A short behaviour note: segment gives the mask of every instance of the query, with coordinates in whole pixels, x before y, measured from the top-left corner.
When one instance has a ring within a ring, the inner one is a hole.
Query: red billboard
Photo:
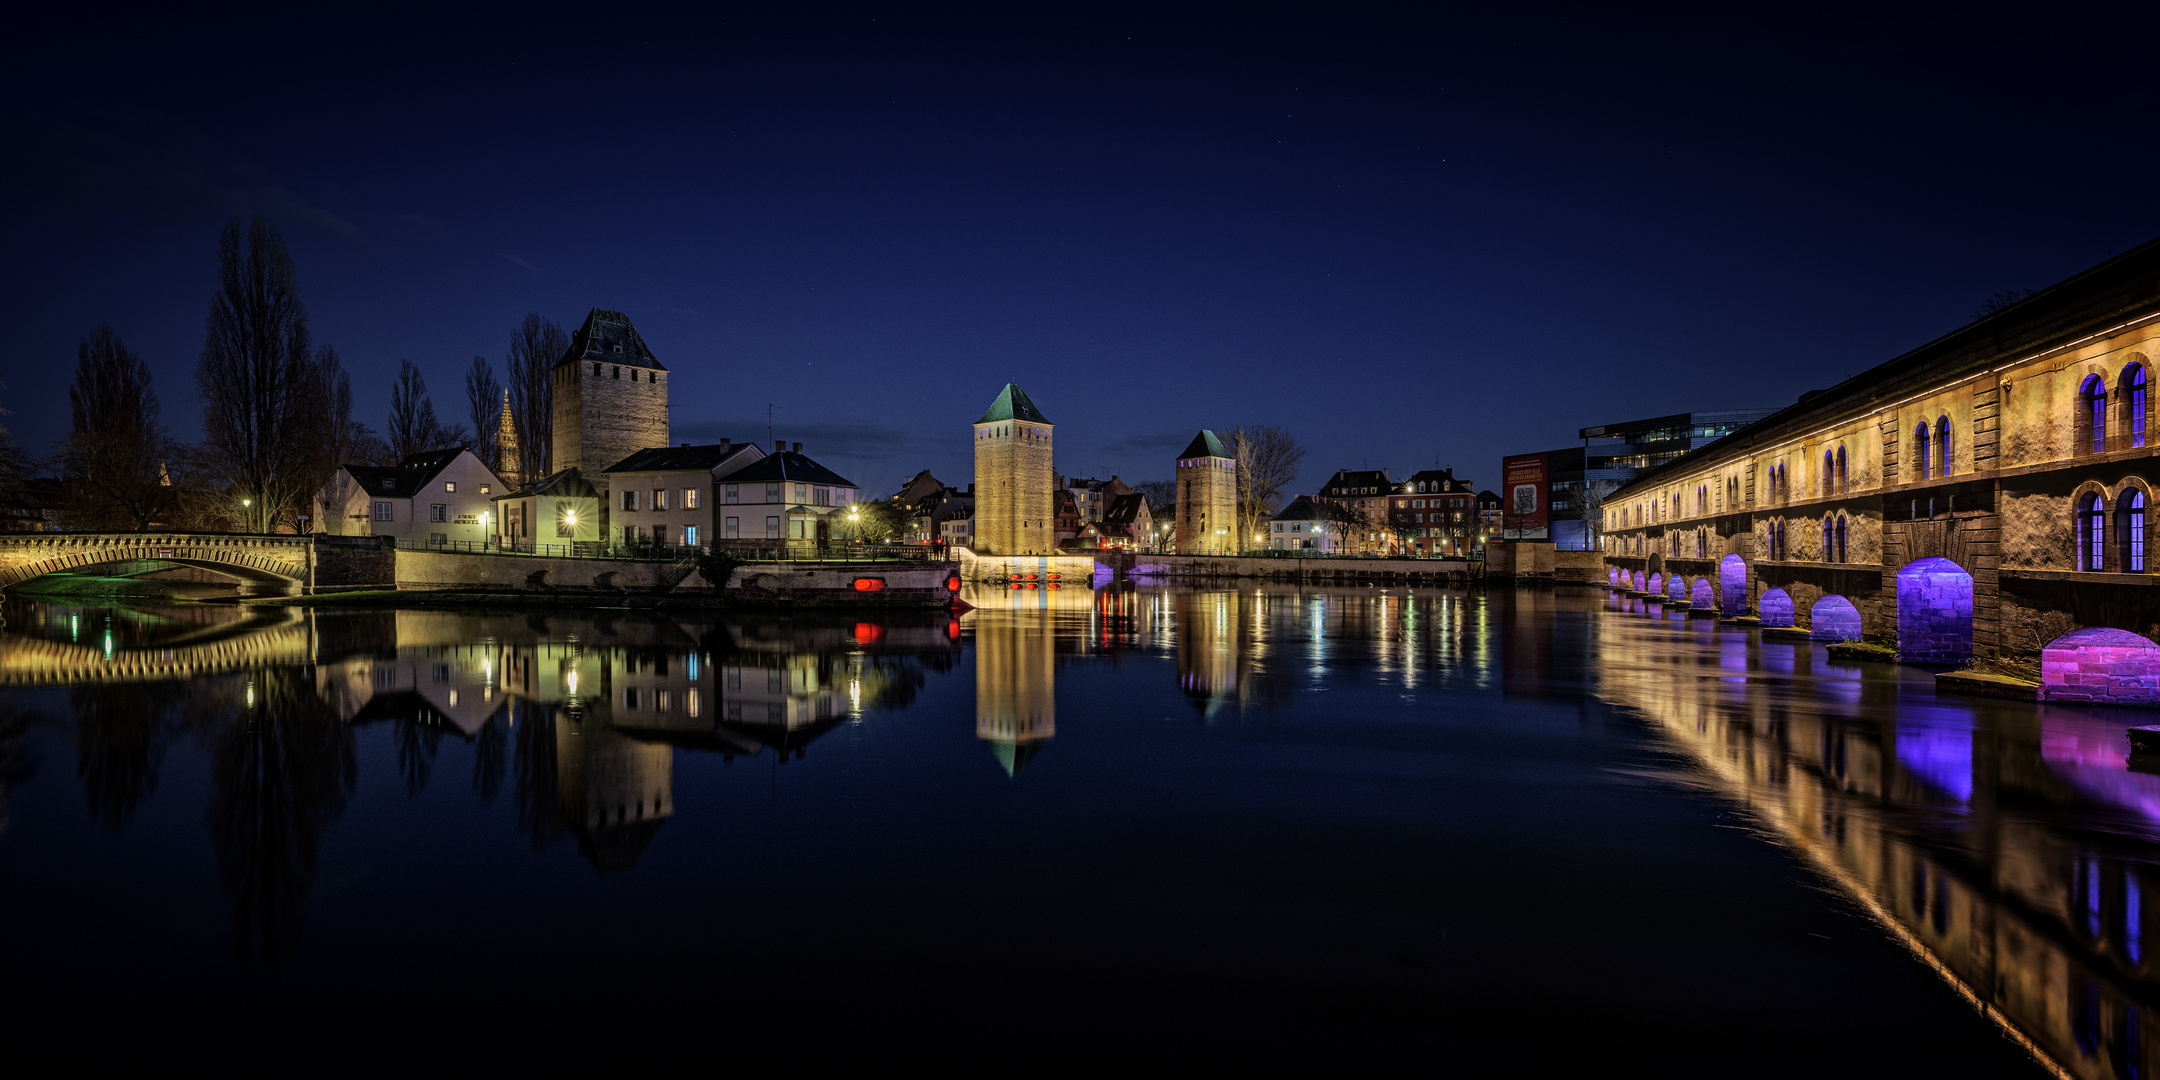
[[[1503,535],[1510,538],[1541,538],[1548,535],[1548,496],[1549,492],[1547,458],[1543,453],[1503,458],[1502,468]]]

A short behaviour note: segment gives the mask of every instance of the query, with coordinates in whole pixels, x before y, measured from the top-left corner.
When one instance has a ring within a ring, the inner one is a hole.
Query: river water
[[[2121,714],[1935,696],[1925,672],[1831,661],[1822,651],[1586,590],[1166,589],[972,593],[966,615],[334,612],[73,607],[8,599],[0,642],[0,916],[11,930],[0,1007],[13,1040],[121,1057],[209,1054],[234,1063],[304,1068],[357,1061],[632,1064],[666,1058],[928,1060],[1032,1069],[1186,1062],[1275,1069],[1391,1063],[1482,1074],[1634,1069],[1666,1075],[2147,1075],[2156,996],[2142,928],[2160,842],[2160,777],[2128,767]]]

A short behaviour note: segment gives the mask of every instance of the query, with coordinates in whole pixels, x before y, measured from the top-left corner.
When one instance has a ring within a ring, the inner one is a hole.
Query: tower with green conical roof
[[[1237,529],[1235,461],[1231,452],[1211,430],[1201,430],[1179,457],[1176,471],[1177,484],[1175,552],[1182,554],[1235,554],[1248,546],[1232,532]]]
[[[1055,553],[1052,448],[1053,426],[1017,384],[1007,384],[974,426],[976,502],[974,551],[986,555],[1047,555]]]

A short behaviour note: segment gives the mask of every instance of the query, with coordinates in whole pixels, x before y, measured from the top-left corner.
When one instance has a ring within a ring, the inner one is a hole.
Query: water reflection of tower
[[[1251,599],[1240,591],[1185,594],[1176,598],[1175,619],[1178,676],[1181,689],[1203,717],[1212,718],[1227,703],[1242,709],[1246,703],[1245,661],[1250,650]]]
[[[973,614],[977,680],[977,737],[988,743],[1009,775],[1016,775],[1055,733],[1054,652],[1052,629],[1047,619],[1003,612],[979,611]]]
[[[614,666],[598,656],[588,664],[585,656],[573,651],[563,657],[560,678],[562,697],[555,725],[559,813],[577,836],[580,849],[601,873],[620,872],[634,865],[663,821],[672,814],[672,748],[664,743],[642,742],[616,730],[612,723]]]

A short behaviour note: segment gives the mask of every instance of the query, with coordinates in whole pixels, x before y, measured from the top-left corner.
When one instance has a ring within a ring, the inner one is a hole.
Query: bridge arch
[[[1648,578],[1646,592],[1653,594],[1662,594],[1664,590],[1664,579],[1661,573],[1653,571]]]
[[[83,534],[50,536],[34,534],[0,539],[0,589],[48,574],[125,561],[159,561],[199,567],[251,581],[290,587],[307,583],[311,537],[166,534]]]
[[[1676,572],[1669,577],[1667,585],[1667,596],[1670,601],[1676,603],[1685,603],[1688,598],[1688,587],[1686,578],[1683,573]]]
[[[1811,634],[1812,640],[1834,642],[1860,640],[1863,636],[1863,626],[1860,612],[1850,600],[1840,595],[1826,594],[1817,600],[1810,610]]]
[[[2160,644],[2128,630],[2106,627],[2092,627],[2073,631],[2049,642],[2042,650],[2042,695],[2048,700],[2080,701],[2098,704],[2152,706],[2160,703]]]
[[[1770,588],[1763,593],[1758,602],[1761,626],[1768,628],[1792,627],[1794,623],[1794,604],[1789,594],[1781,588]]]
[[[1720,561],[1718,569],[1718,589],[1721,610],[1727,617],[1737,617],[1745,614],[1747,609],[1747,565],[1739,554],[1727,554]]]
[[[1640,593],[1645,591],[1645,574],[1641,571],[1634,571],[1632,575],[1632,583],[1633,591]]]
[[[1973,577],[1951,559],[1933,556],[1908,563],[1897,575],[1898,656],[1900,660],[1934,664],[1960,663],[1973,655]]]
[[[1715,606],[1714,590],[1708,578],[1696,578],[1691,588],[1690,605],[1695,610],[1712,610]]]

